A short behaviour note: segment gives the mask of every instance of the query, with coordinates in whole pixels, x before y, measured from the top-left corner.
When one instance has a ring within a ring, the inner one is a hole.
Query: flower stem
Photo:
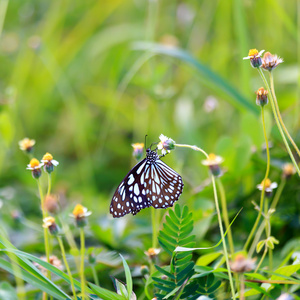
[[[268,251],[268,249],[265,245],[265,249],[263,254],[258,264],[254,273],[256,273],[261,265]]]
[[[289,133],[282,119],[278,104],[275,92],[274,83],[273,74],[274,73],[270,72],[270,80],[271,90],[274,102],[277,115],[281,125],[285,133],[296,151],[300,159],[300,153],[299,149]]]
[[[48,174],[48,183],[47,196],[49,196],[51,191],[51,174],[50,173],[46,173]]]
[[[151,213],[152,231],[152,246],[154,249],[157,248],[157,224],[159,224],[159,215],[160,211],[152,207],[151,209]],[[154,265],[154,264],[152,260],[150,258],[150,274],[153,274],[154,270],[155,272]]]
[[[268,91],[271,104],[273,113],[278,129],[279,130],[285,145],[287,150],[294,165],[296,169],[299,176],[300,176],[300,170],[296,162],[294,157],[288,144],[285,136],[281,126],[277,115],[273,97],[268,83],[265,77],[261,68],[258,68],[259,73],[261,76],[266,86]]]
[[[94,281],[94,283],[98,286],[100,286],[99,280],[97,274],[95,267],[95,266],[93,263],[92,266],[91,265]]]
[[[224,187],[220,178],[217,178],[216,180],[220,196],[221,202],[222,212],[223,216],[223,220],[228,231],[228,239],[230,251],[232,257],[234,254],[234,247],[231,229],[230,226],[227,208],[226,197]]]
[[[267,161],[267,166],[265,175],[263,183],[263,187],[261,193],[260,201],[259,212],[254,225],[252,229],[244,246],[244,250],[247,251],[247,249],[257,228],[258,225],[261,217],[263,208],[265,193],[265,182],[269,175],[270,163],[270,157],[268,141],[266,130],[264,115],[264,108],[262,105],[261,110],[261,112],[263,129],[265,140],[266,145]]]
[[[45,250],[46,254],[47,262],[50,263],[50,253],[49,238],[48,229],[46,228],[44,228],[44,238]],[[41,206],[43,219],[47,217],[47,213],[45,209],[44,202],[44,197],[40,181],[38,178],[37,181],[39,192],[41,202]],[[48,269],[47,272],[47,278],[51,280],[51,273]]]
[[[64,246],[62,240],[60,236],[57,236],[57,238],[61,251],[64,263],[67,270],[67,272],[69,276],[72,290],[74,298],[77,299],[76,292],[73,279],[72,274],[70,270],[69,265],[67,261]]]
[[[80,228],[80,235],[81,253],[81,261],[80,268],[81,286],[81,292],[82,298],[80,299],[84,300],[85,298],[85,282],[84,269],[84,265],[85,247],[85,242],[84,229],[82,228]]]
[[[276,209],[276,207],[280,198],[281,195],[286,183],[286,179],[284,178],[283,177],[279,185],[277,190],[270,207],[272,209]]]
[[[235,291],[230,267],[228,254],[224,233],[222,222],[221,215],[218,202],[218,198],[217,193],[215,179],[213,175],[211,176],[212,182],[215,202],[216,208],[219,224],[220,231],[222,239],[223,248],[224,250],[224,254],[226,262],[228,274],[231,290],[232,295],[232,299],[235,300]]]
[[[228,253],[225,239],[224,234],[221,215],[219,207],[217,192],[215,180],[214,176],[212,175],[211,177],[214,195],[215,204],[218,218],[219,227],[221,235],[224,254],[225,259],[227,268],[229,281],[231,289],[232,299],[234,300],[236,299],[235,295],[235,291],[231,272],[229,261]],[[193,150],[198,151],[202,153],[208,158],[208,154],[202,149],[196,146],[189,145],[183,144],[175,144],[175,146],[189,148]]]

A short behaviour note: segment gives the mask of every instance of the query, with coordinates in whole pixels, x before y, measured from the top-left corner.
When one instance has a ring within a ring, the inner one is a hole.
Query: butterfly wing
[[[151,165],[151,179],[152,179],[150,191],[150,195],[148,196],[148,200],[154,208],[163,208],[172,207],[175,201],[177,201],[183,190],[184,185],[181,176],[161,160],[157,160],[156,162]]]
[[[110,212],[114,218],[118,218],[130,213],[134,215],[142,209],[150,206],[151,204],[148,202],[144,182],[145,175],[149,167],[149,163],[146,158],[133,167],[131,170],[126,176],[120,184],[113,195],[110,207]]]

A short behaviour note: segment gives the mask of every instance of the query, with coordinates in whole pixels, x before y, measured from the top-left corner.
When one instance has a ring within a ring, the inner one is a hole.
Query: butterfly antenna
[[[145,138],[145,149],[147,149],[146,144],[147,144],[146,141],[148,135],[146,133]]]

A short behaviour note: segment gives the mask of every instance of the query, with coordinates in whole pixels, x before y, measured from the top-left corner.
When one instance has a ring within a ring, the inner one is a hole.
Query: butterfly
[[[146,151],[146,158],[135,165],[122,181],[114,193],[110,206],[110,212],[114,218],[118,218],[130,213],[135,215],[142,209],[152,206],[155,208],[163,208],[172,207],[175,201],[177,201],[182,192],[184,184],[183,185],[182,177],[160,159],[160,157],[157,153],[157,149],[154,151],[149,148]]]

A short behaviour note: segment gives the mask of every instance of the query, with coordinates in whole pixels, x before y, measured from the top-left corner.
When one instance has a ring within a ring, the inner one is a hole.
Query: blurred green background
[[[262,180],[266,165],[263,136],[259,109],[255,104],[255,91],[263,85],[258,74],[244,58],[251,48],[264,49],[283,57],[284,61],[275,71],[275,87],[283,117],[296,143],[300,145],[299,116],[300,4],[295,0],[244,0],[220,1],[202,0],[176,1],[172,0],[130,1],[115,0],[105,1],[42,1],[1,0],[0,20],[3,24],[0,45],[0,191],[3,216],[14,243],[25,249],[34,243],[36,236],[30,228],[13,229],[11,213],[16,210],[32,221],[41,224],[36,183],[26,169],[29,159],[18,147],[18,141],[26,137],[36,139],[35,156],[40,160],[45,152],[50,152],[60,163],[53,174],[53,193],[59,194],[66,217],[78,201],[94,212],[90,218],[91,229],[90,244],[100,244],[112,249],[130,249],[141,254],[151,245],[150,210],[146,209],[134,217],[128,216],[114,221],[109,215],[110,201],[116,187],[134,164],[131,143],[143,142],[147,133],[147,143],[157,142],[161,133],[172,138],[178,143],[195,144],[203,149],[223,156],[226,173],[223,177],[231,218],[243,206],[243,211],[233,226],[233,234],[238,244],[246,238],[256,217],[251,200],[260,201],[256,185]],[[219,235],[207,170],[201,163],[202,155],[187,149],[176,149],[163,160],[182,175],[185,187],[179,203],[186,203],[195,214],[198,241],[209,244],[219,239]],[[284,243],[299,232],[299,180],[293,177],[286,187],[274,221],[274,235]],[[290,161],[271,115],[271,107],[266,107],[266,114],[269,136],[273,146],[271,150],[272,162],[270,177],[272,181],[280,181],[282,163]]]

